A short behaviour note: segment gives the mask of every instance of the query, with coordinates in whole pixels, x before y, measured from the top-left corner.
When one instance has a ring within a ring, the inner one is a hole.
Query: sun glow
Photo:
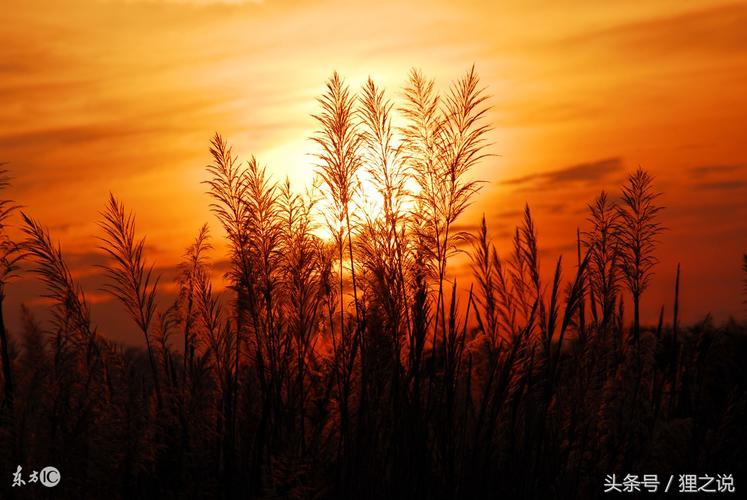
[[[741,286],[729,263],[744,245],[745,120],[738,111],[746,108],[744,51],[739,20],[745,18],[745,7],[737,2],[632,2],[614,10],[601,3],[577,2],[544,6],[541,18],[527,3],[432,2],[428,4],[377,1],[375,8],[352,2],[233,2],[110,2],[30,0],[2,10],[0,65],[0,159],[14,175],[18,201],[60,233],[67,247],[82,253],[95,246],[93,220],[107,191],[113,191],[147,216],[140,217],[163,266],[174,265],[182,255],[168,243],[188,244],[200,223],[213,220],[208,212],[202,167],[209,162],[206,143],[216,131],[228,137],[243,160],[253,153],[279,183],[288,176],[295,192],[303,192],[313,183],[315,163],[309,138],[315,129],[316,98],[333,70],[339,70],[357,94],[370,74],[396,104],[400,102],[408,70],[414,65],[435,79],[443,97],[446,84],[474,61],[491,95],[492,158],[477,167],[475,177],[489,182],[465,219],[473,226],[483,212],[501,227],[510,228],[526,201],[544,225],[543,246],[568,249],[567,227],[602,181],[611,190],[623,171],[639,164],[650,169],[669,188],[667,204],[680,206],[662,252],[662,282],[673,279],[674,249],[686,244],[690,250],[682,263],[715,299],[703,309],[722,316],[744,310],[741,302],[725,291]],[[547,173],[611,157],[619,159],[613,172],[601,169],[551,178]],[[363,181],[351,207],[382,204],[375,188]],[[703,227],[706,236],[684,240],[676,228]],[[652,292],[665,299],[669,288],[655,283]],[[500,234],[501,245],[510,245],[508,229]],[[707,244],[714,240],[725,242],[718,251]],[[688,288],[686,300],[702,303]],[[12,298],[8,308],[17,308],[23,300]],[[59,203],[48,204],[50,192]]]

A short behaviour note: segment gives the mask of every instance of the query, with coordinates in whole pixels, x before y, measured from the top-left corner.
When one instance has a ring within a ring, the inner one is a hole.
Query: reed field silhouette
[[[600,498],[608,474],[732,474],[739,492],[747,463],[747,326],[735,319],[682,325],[679,301],[680,268],[672,285],[673,310],[662,309],[655,325],[642,322],[640,310],[657,265],[657,242],[666,225],[666,210],[660,203],[655,179],[642,167],[630,173],[617,193],[600,192],[579,222],[575,260],[542,261],[538,231],[529,205],[525,207],[510,248],[499,248],[491,239],[491,221],[484,216],[476,232],[463,231],[464,211],[479,197],[483,182],[474,177],[475,167],[496,153],[488,141],[490,100],[474,67],[442,92],[419,71],[413,70],[398,100],[370,79],[356,91],[335,71],[318,100],[312,145],[315,183],[301,194],[287,180],[273,179],[256,158],[241,161],[221,134],[211,138],[204,185],[218,230],[202,225],[179,268],[177,299],[165,309],[158,300],[161,283],[133,214],[114,193],[99,215],[99,251],[106,263],[96,268],[106,281],[104,289],[128,315],[133,336],[143,337],[145,348],[117,344],[97,332],[84,291],[66,262],[64,253],[45,225],[13,203],[8,169],[0,178],[0,307],[16,275],[31,273],[44,285],[53,315],[43,324],[25,307],[21,331],[9,333],[0,314],[3,393],[0,417],[1,498],[170,498],[345,499]],[[56,489],[13,489],[10,476],[18,464],[54,464],[64,477]],[[229,250],[228,290],[213,284],[215,253],[210,241],[225,237]],[[451,266],[460,259],[471,267],[472,280],[458,284]],[[24,238],[11,239],[7,228],[18,221]],[[733,271],[747,273],[747,253]]]

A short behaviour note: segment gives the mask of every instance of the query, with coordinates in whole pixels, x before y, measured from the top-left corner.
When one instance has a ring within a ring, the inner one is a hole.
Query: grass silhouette
[[[458,222],[479,194],[481,182],[473,178],[474,169],[489,156],[488,100],[473,66],[440,96],[433,81],[413,69],[399,106],[370,78],[357,94],[334,72],[318,102],[314,186],[303,195],[271,177],[255,158],[241,163],[222,135],[212,137],[206,185],[212,211],[226,236],[229,251],[228,290],[216,291],[211,280],[211,237],[205,224],[180,263],[175,303],[159,309],[159,280],[136,233],[134,218],[112,194],[99,222],[105,290],[124,305],[147,349],[119,346],[98,335],[84,294],[46,228],[23,213],[24,242],[12,242],[3,231],[17,206],[0,199],[0,300],[22,257],[44,284],[54,312],[52,323],[41,326],[26,309],[20,342],[11,343],[0,321],[4,389],[0,421],[1,469],[11,471],[20,463],[55,463],[64,478],[56,492],[67,498],[600,498],[606,474],[742,473],[746,464],[747,373],[741,360],[747,352],[745,325],[732,321],[718,326],[710,318],[689,327],[679,323],[680,270],[677,266],[671,322],[667,324],[663,307],[656,327],[640,324],[640,302],[654,272],[662,212],[651,176],[641,168],[631,174],[616,197],[603,192],[589,204],[585,227],[577,231],[576,263],[555,260],[545,275],[535,219],[527,205],[507,252],[494,244],[485,215],[475,235],[460,231]],[[461,293],[450,267],[458,253],[467,253],[474,279]],[[8,186],[7,175],[0,173],[0,189]],[[171,338],[181,338],[182,351],[173,347]],[[632,326],[624,312],[632,302]],[[325,224],[332,238],[319,236]]]

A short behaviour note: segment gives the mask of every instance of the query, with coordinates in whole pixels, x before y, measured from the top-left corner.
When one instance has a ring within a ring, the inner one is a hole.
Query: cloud
[[[621,157],[614,157],[570,166],[562,169],[519,177],[506,180],[502,184],[515,186],[519,189],[530,189],[539,190],[565,188],[572,184],[583,187],[607,180],[614,175],[620,173],[623,168]]]
[[[741,189],[747,186],[747,181],[741,180],[733,180],[729,181],[728,180],[724,181],[720,181],[698,182],[693,185],[697,189],[710,190],[727,191],[731,191]]]
[[[460,232],[465,233],[474,234],[478,232],[480,228],[480,224],[473,224],[465,222],[461,223],[452,224],[451,229],[455,234]]]
[[[43,148],[43,149],[62,146],[74,147],[81,144],[106,140],[111,140],[134,134],[138,134],[145,131],[125,126],[119,126],[108,124],[90,124],[92,125],[49,128],[35,131],[0,135],[0,148],[6,149]]]
[[[715,164],[711,165],[704,165],[692,167],[687,170],[693,182],[691,186],[695,189],[709,191],[715,191],[730,192],[742,189],[747,185],[747,181],[740,178],[740,174],[744,166],[743,164]]]
[[[523,213],[521,210],[506,210],[493,214],[493,217],[499,219],[517,219],[521,217]]]
[[[546,259],[551,259],[555,262],[563,254],[575,253],[577,251],[577,247],[575,243],[564,243],[566,244],[548,246],[546,247],[540,247],[539,250],[540,257]]]
[[[537,103],[534,95],[525,99],[516,99],[515,101],[502,104],[502,110],[495,124],[505,127],[540,125],[582,121],[591,119],[598,118],[603,111],[601,106],[580,100],[576,101],[572,100],[554,103]]]
[[[552,202],[548,203],[539,203],[534,205],[534,207],[545,212],[550,213],[555,215],[562,214],[567,211],[568,207],[568,203],[558,202]]]
[[[593,31],[567,38],[565,41],[573,45],[585,45],[603,49],[611,49],[648,58],[657,58],[664,55],[699,53],[723,55],[728,54],[741,55],[747,45],[747,30],[743,29],[747,22],[747,4],[741,3],[730,5],[721,5],[668,16],[627,23],[609,28]]]
[[[728,165],[707,165],[692,167],[687,170],[693,178],[702,178],[707,176],[723,174],[730,174],[740,170],[745,166],[742,164],[732,164]]]

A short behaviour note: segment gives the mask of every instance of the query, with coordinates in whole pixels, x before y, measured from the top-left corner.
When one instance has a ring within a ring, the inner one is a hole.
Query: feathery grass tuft
[[[152,329],[156,311],[156,294],[159,278],[153,275],[153,265],[147,266],[143,252],[146,239],[137,239],[135,231],[135,216],[131,213],[126,213],[124,205],[111,194],[105,211],[101,213],[102,219],[99,224],[105,235],[100,238],[101,244],[99,248],[110,258],[111,263],[101,266],[108,280],[103,289],[123,304],[145,338],[157,399],[160,407],[162,401],[159,372],[155,360],[154,347],[152,343]]]

